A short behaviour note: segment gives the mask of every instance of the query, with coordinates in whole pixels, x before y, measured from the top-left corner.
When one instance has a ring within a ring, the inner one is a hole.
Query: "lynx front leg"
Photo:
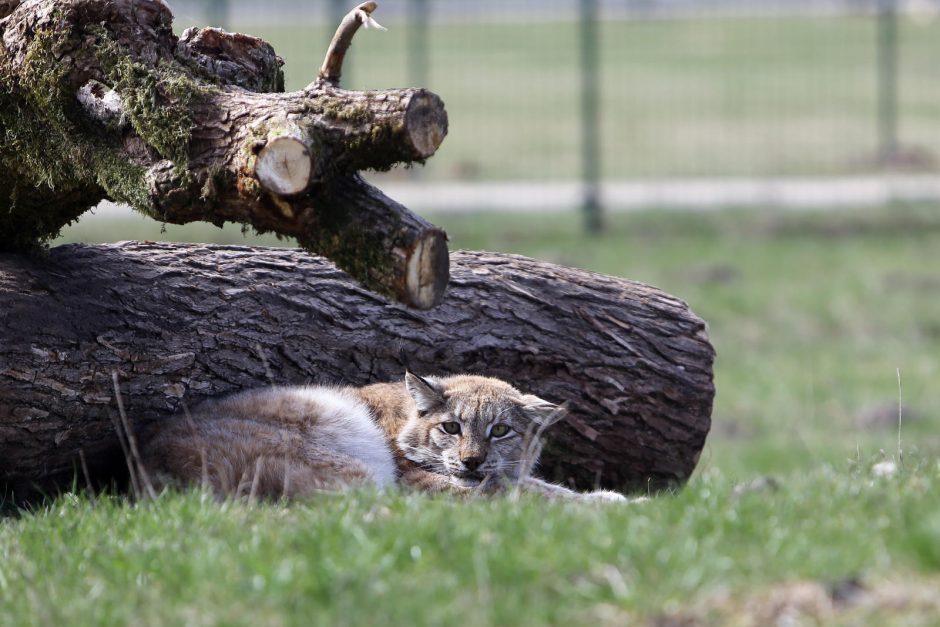
[[[405,471],[401,476],[400,483],[406,487],[428,493],[445,493],[469,496],[474,495],[490,495],[505,491],[507,485],[494,477],[487,477],[481,482],[466,481],[459,478],[440,474],[416,468]]]
[[[473,493],[473,488],[469,486],[465,486],[454,483],[450,477],[417,468],[405,471],[400,478],[400,484],[409,488],[429,493],[446,493],[468,495]]]
[[[627,498],[621,494],[612,491],[600,490],[583,493],[574,491],[562,486],[554,484],[532,477],[526,477],[519,481],[518,486],[522,491],[540,494],[551,498],[573,500],[585,502],[629,502]]]

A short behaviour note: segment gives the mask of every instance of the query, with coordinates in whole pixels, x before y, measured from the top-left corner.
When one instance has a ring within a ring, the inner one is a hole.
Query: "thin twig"
[[[335,86],[339,85],[345,55],[354,37],[360,26],[373,27],[385,30],[371,18],[371,14],[378,6],[376,2],[364,2],[351,11],[344,17],[336,31],[330,44],[319,73],[319,79]]]
[[[537,431],[538,425],[535,421],[530,421],[523,438],[522,449],[523,451],[518,476],[519,481],[529,475],[533,468],[538,454],[536,441],[538,437]]]
[[[541,452],[540,444],[542,435],[546,428],[555,421],[548,419],[538,424],[535,420],[530,422],[523,437],[522,447],[523,451],[519,466],[519,472],[515,482],[510,491],[510,499],[514,501],[519,498],[526,480],[534,470]],[[557,408],[556,412],[566,412],[568,408],[564,405]]]
[[[901,437],[902,423],[902,390],[900,369],[898,366],[897,371],[898,393],[898,464],[902,466],[903,462],[902,443]]]
[[[261,343],[255,343],[255,349],[259,356],[262,362],[269,385],[274,385],[275,381],[268,361]]]
[[[180,401],[193,439],[198,443],[201,463],[201,486],[204,491],[210,489],[207,455],[205,443],[204,439],[199,435],[194,421],[185,401]]]
[[[132,489],[136,498],[140,499],[141,493],[141,487],[137,475],[136,469],[131,456],[125,433],[121,426],[120,420],[112,414],[110,414],[113,426],[117,436],[127,465]],[[117,396],[117,403],[120,411],[122,412],[123,406],[119,390],[116,384],[116,372],[112,372],[112,378],[115,383],[115,388]]]
[[[90,475],[83,449],[79,449],[78,451],[80,463],[83,473],[88,489],[91,494],[93,499],[97,497]]]
[[[263,463],[263,456],[259,456],[256,461],[252,483],[250,489],[248,500],[250,504],[254,504],[256,500],[257,492],[259,485],[259,476],[261,471],[261,467]]]
[[[156,493],[142,462],[138,447],[136,438],[130,425],[123,403],[122,396],[120,390],[117,370],[112,370],[112,380],[115,392],[117,405],[129,447],[132,463],[136,468],[141,487],[146,488],[147,495],[152,499],[156,497]]]
[[[246,485],[248,478],[248,471],[247,469],[242,472],[237,484],[236,488],[234,492],[234,497],[240,497],[244,496],[244,489]]]
[[[547,418],[539,423],[534,422],[530,422],[523,440],[523,463],[520,467],[519,478],[528,477],[534,470],[541,452],[540,444],[542,436],[546,429],[558,421],[551,418]],[[568,404],[566,402],[556,408],[553,412],[553,416],[559,414],[565,415],[568,411]],[[536,427],[535,431],[531,430],[534,424]]]
[[[290,484],[290,463],[286,461],[285,465],[283,482],[282,495],[282,500],[286,500],[288,499]]]

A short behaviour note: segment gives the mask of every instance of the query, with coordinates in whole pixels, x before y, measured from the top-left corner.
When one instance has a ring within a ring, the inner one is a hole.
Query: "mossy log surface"
[[[148,216],[170,223],[230,221],[296,238],[302,247],[328,257],[365,286],[411,306],[427,308],[440,303],[448,278],[446,234],[361,181],[356,172],[424,160],[434,153],[447,133],[447,119],[441,99],[422,88],[361,92],[342,90],[330,81],[318,80],[300,92],[283,93],[281,62],[270,45],[254,37],[211,29],[191,29],[178,38],[172,33],[172,14],[161,0],[0,0],[0,166],[0,250],[23,251],[55,236],[61,228],[104,199],[126,203]]]
[[[124,242],[113,246],[57,246],[44,260],[0,254],[0,468],[0,482],[21,491],[57,478],[68,486],[82,450],[93,473],[106,472],[109,462],[120,468],[124,463],[112,424],[117,408],[111,373],[117,372],[125,407],[138,428],[145,428],[208,397],[268,384],[363,384],[402,378],[404,354],[417,374],[479,373],[503,378],[550,401],[569,403],[570,417],[549,430],[540,475],[583,488],[595,486],[644,491],[683,482],[693,471],[709,430],[713,396],[712,351],[703,322],[682,302],[654,288],[639,283],[504,254],[454,252],[450,294],[442,305],[425,313],[390,303],[364,289],[324,260],[297,250]]]

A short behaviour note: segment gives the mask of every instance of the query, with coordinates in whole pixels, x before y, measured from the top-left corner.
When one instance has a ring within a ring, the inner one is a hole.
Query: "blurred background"
[[[451,119],[450,133],[438,154],[423,168],[384,175],[390,193],[419,211],[505,209],[566,210],[576,206],[613,210],[665,206],[781,205],[786,206],[851,205],[940,199],[940,0],[385,0],[375,15],[390,30],[359,33],[346,63],[342,85],[353,90],[422,85],[443,96]],[[177,29],[210,24],[263,37],[284,59],[288,90],[300,89],[314,78],[336,23],[355,4],[346,0],[293,1],[173,0]]]
[[[717,349],[715,427],[702,465],[742,474],[782,472],[820,461],[849,465],[904,449],[940,452],[940,122],[940,0],[382,0],[374,16],[388,31],[360,30],[344,65],[343,86],[354,90],[423,85],[442,96],[450,116],[450,134],[427,166],[370,176],[385,192],[448,230],[454,248],[479,248],[514,252],[652,283],[686,300],[708,323]],[[288,89],[299,89],[314,79],[334,28],[355,2],[271,0],[171,0],[178,32],[189,26],[216,25],[262,37],[283,57]],[[284,245],[288,243],[209,225],[166,226],[106,205],[63,232],[59,242],[152,239]],[[901,418],[906,442],[896,441]]]

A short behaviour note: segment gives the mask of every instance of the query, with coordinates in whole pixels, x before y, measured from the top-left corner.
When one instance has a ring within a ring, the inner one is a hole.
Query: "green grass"
[[[134,507],[113,498],[97,501],[69,496],[36,513],[0,523],[0,598],[6,599],[0,625],[84,624],[397,625],[618,624],[711,605],[721,595],[763,590],[778,581],[817,580],[828,586],[857,576],[873,589],[888,576],[926,582],[940,567],[936,538],[940,530],[940,501],[937,468],[928,464],[891,479],[874,479],[866,470],[818,469],[790,477],[778,491],[734,494],[732,482],[716,474],[698,478],[687,490],[629,507],[581,507],[529,499],[462,502],[399,494],[326,496],[291,506],[218,503],[197,495],[169,495]],[[738,608],[710,609],[740,615]]]
[[[579,507],[530,499],[461,501],[403,494],[328,496],[287,506],[213,502],[197,494],[168,494],[145,504],[69,495],[39,509],[0,520],[0,625],[116,624],[363,625],[633,624],[644,619],[695,617],[713,624],[770,624],[756,615],[787,582],[814,581],[826,588],[858,576],[867,590],[863,600],[819,621],[849,624],[936,624],[940,557],[940,387],[940,217],[935,208],[897,207],[877,211],[792,214],[734,211],[705,214],[654,212],[614,216],[607,232],[597,239],[580,235],[574,216],[428,216],[451,233],[452,247],[511,251],[652,283],[686,300],[708,323],[717,354],[714,427],[696,475],[686,489],[629,507]],[[860,18],[605,23],[602,29],[606,176],[841,173],[853,171],[874,151],[874,25]],[[452,132],[424,175],[439,178],[572,178],[578,171],[576,32],[571,24],[538,23],[529,25],[436,25],[433,30],[431,87],[445,96]],[[940,23],[902,23],[902,137],[940,153],[940,82],[933,80]],[[166,227],[139,218],[120,222],[86,219],[66,230],[60,242],[159,239],[255,244],[283,243],[208,226]],[[351,87],[408,85],[404,60],[406,29],[390,23],[390,33],[360,33],[349,59]],[[321,59],[327,32],[308,27],[235,27],[269,38],[286,60],[290,88],[309,83]],[[897,368],[902,372],[904,468],[895,477],[874,477],[873,463],[897,457]],[[737,494],[734,486],[768,475],[781,487]],[[903,588],[891,604],[871,600],[893,585]],[[880,427],[860,424],[872,412],[883,416]],[[911,599],[926,588],[929,599],[918,604]]]
[[[170,495],[136,506],[113,499],[61,498],[49,507],[0,522],[0,598],[8,599],[0,624],[374,624],[632,624],[641,619],[697,617],[715,624],[770,624],[754,612],[769,610],[794,582],[818,582],[820,590],[858,576],[867,590],[858,605],[840,606],[820,622],[840,624],[935,624],[939,609],[934,593],[940,579],[940,387],[940,214],[932,207],[896,207],[879,210],[794,213],[728,210],[714,214],[652,212],[611,216],[609,231],[597,239],[581,235],[575,215],[430,215],[450,232],[453,248],[504,250],[646,281],[683,298],[707,321],[717,351],[714,426],[696,475],[685,490],[629,507],[586,508],[528,500],[463,502],[412,495],[325,497],[289,506],[221,505],[192,496]],[[897,457],[897,368],[902,376],[904,464],[898,477],[876,478],[872,464]],[[113,224],[88,220],[65,239],[119,239],[129,235]],[[769,476],[781,487],[736,494],[734,486]],[[159,224],[140,222],[144,237],[159,238]],[[879,427],[860,423],[874,409],[884,417]],[[255,243],[236,231],[215,233],[242,243]]]
[[[745,176],[843,174],[870,169],[877,147],[876,24],[868,17],[762,18],[607,21],[600,26],[603,162],[605,178],[740,175]],[[450,116],[450,133],[440,150],[423,171],[429,178],[540,179],[573,179],[580,174],[579,84],[577,22],[537,22],[529,24],[505,23],[432,24],[429,41],[430,73],[427,86],[443,97]],[[936,43],[940,38],[940,19],[929,22],[902,19],[900,27],[900,130],[902,143],[940,155],[940,82],[936,78]],[[389,22],[389,32],[360,32],[346,61],[345,84],[351,88],[372,89],[409,85],[407,62],[409,27]],[[288,88],[297,90],[312,81],[331,35],[323,25],[271,25],[234,24],[232,28],[258,35],[271,42],[284,59]]]

